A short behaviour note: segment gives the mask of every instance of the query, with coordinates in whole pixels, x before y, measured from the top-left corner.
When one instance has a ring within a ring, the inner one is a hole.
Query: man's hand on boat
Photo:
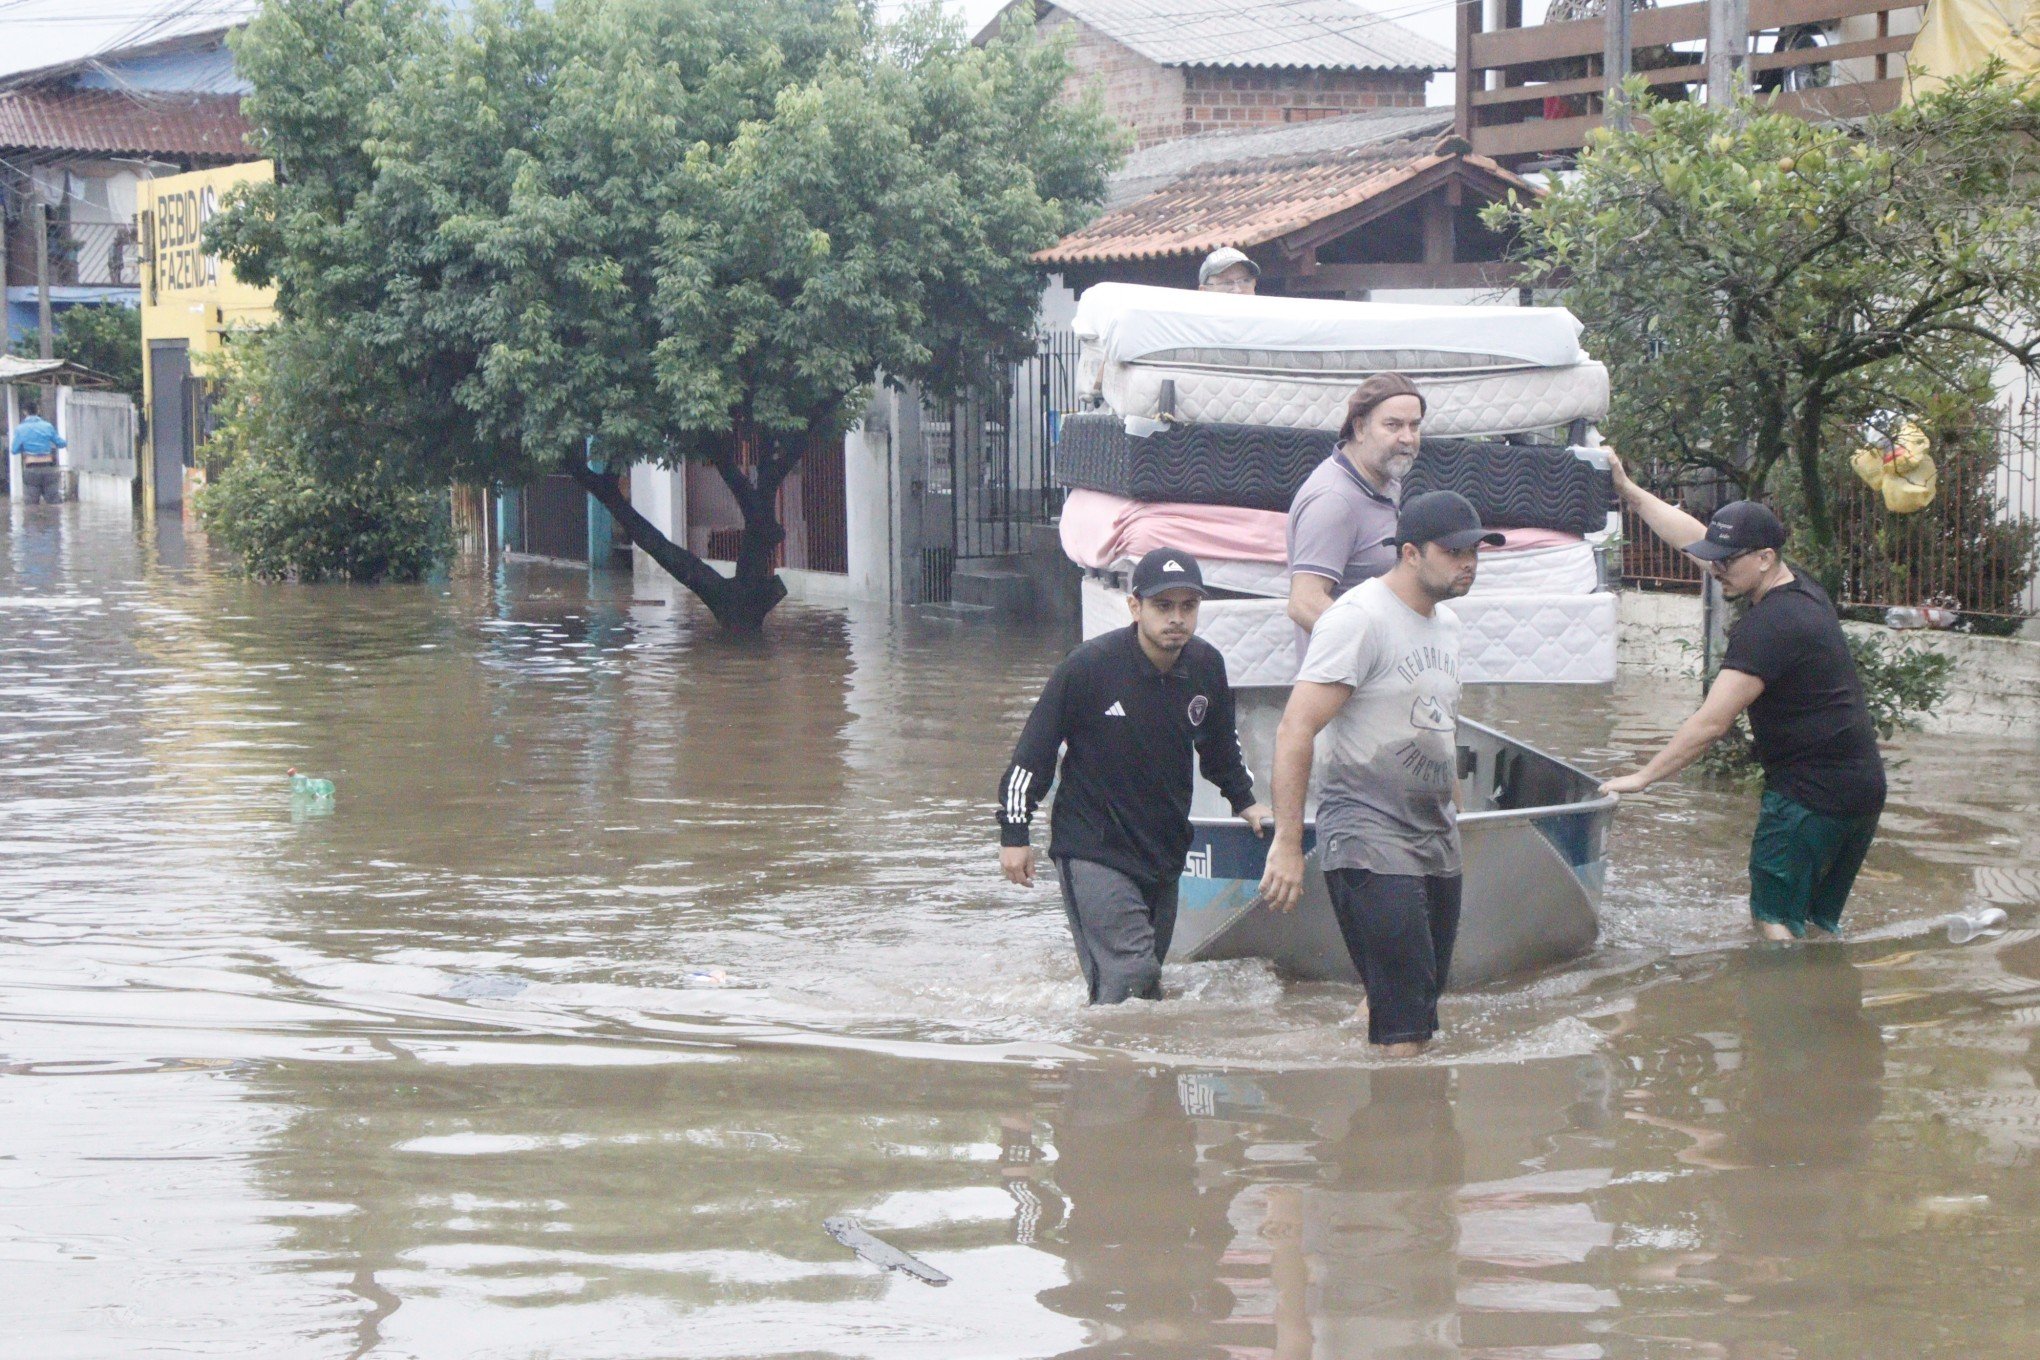
[[[1640,792],[1647,788],[1655,781],[1639,771],[1634,773],[1613,778],[1602,783],[1597,791],[1603,795],[1620,795]]]
[[[1278,826],[1266,858],[1266,865],[1259,889],[1261,899],[1271,911],[1284,912],[1292,910],[1300,897],[1304,874],[1304,856],[1300,833],[1288,835]]]
[[[1239,812],[1238,817],[1247,824],[1256,836],[1265,838],[1273,832],[1275,823],[1274,813],[1271,808],[1262,803],[1256,802]]]
[[[1032,846],[1007,846],[1001,848],[1000,855],[1001,868],[1007,880],[1020,886],[1033,887],[1035,879],[1035,854]]]

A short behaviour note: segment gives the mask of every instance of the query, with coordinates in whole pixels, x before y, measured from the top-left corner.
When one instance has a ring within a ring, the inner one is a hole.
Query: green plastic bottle
[[[331,799],[336,791],[332,780],[304,775],[293,767],[288,771],[291,781],[291,791],[294,796],[302,796],[318,799]]]

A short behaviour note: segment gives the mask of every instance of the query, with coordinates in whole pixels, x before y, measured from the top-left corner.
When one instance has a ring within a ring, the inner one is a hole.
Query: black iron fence
[[[927,495],[931,505],[946,508],[948,543],[928,546],[923,551],[923,599],[940,602],[950,599],[949,577],[958,561],[1023,552],[1032,529],[1055,522],[1064,492],[1054,481],[1054,455],[1061,414],[1076,408],[1077,339],[1067,331],[1042,334],[1033,354],[1009,367],[1000,386],[925,413],[922,428],[928,447]]]
[[[1816,564],[1831,567],[1842,584],[1838,604],[1871,610],[1931,604],[1959,610],[1969,628],[2001,633],[2040,613],[2040,566],[2040,400],[2031,399],[1999,414],[1994,434],[1970,447],[1937,451],[1938,485],[1932,504],[1912,514],[1893,514],[1879,493],[1851,476],[1830,486],[1836,529],[1833,562]],[[1691,558],[1664,545],[1633,512],[1624,511],[1624,580],[1647,587],[1698,590],[1702,574]],[[1731,479],[1712,473],[1674,475],[1646,467],[1637,469],[1652,488],[1702,518],[1740,493]],[[1803,544],[1803,524],[1795,536],[1795,550]]]

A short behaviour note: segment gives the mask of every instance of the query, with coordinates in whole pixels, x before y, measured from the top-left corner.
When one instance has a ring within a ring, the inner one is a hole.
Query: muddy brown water
[[[294,588],[234,581],[179,531],[136,532],[124,512],[12,507],[0,548],[0,1354],[24,1357],[1322,1357],[2025,1356],[2040,1354],[2040,1093],[2032,1038],[2040,1023],[2040,738],[1901,740],[1891,808],[1839,946],[1764,949],[1745,943],[1741,863],[1753,800],[1688,782],[1627,802],[1617,824],[1602,947],[1577,963],[1451,1000],[1435,1059],[1398,1068],[1369,1063],[1341,987],[1290,985],[1253,962],[1171,968],[1166,1002],[1086,1012],[1053,897],[1000,882],[987,821],[994,780],[1056,641],[871,611],[780,610],[765,640],[729,641],[658,584],[520,565],[409,589]],[[1693,698],[1689,685],[1635,676],[1612,689],[1470,692],[1470,714],[1599,769],[1661,741]],[[944,1289],[873,1270],[821,1230],[842,1214],[954,1277]],[[1987,896],[2012,912],[2007,934],[1958,948],[1934,920]],[[337,781],[330,808],[291,799],[290,765]]]

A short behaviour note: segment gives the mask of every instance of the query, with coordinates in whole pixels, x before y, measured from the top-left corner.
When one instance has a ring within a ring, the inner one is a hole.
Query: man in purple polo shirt
[[[1341,594],[1364,581],[1383,574],[1396,564],[1397,507],[1402,480],[1417,456],[1426,402],[1415,385],[1400,373],[1384,373],[1367,379],[1351,395],[1335,455],[1319,466],[1296,493],[1289,512],[1287,534],[1290,587],[1287,613],[1297,626],[1297,654],[1301,661],[1317,620]]]

